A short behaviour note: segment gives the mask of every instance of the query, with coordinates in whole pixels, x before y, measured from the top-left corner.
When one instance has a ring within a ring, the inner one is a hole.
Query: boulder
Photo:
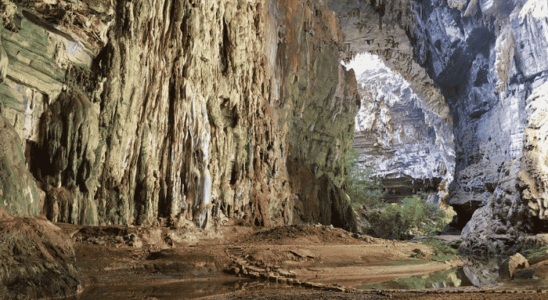
[[[534,277],[535,275],[535,268],[533,267],[529,267],[531,268],[527,268],[520,270],[516,271],[514,275],[514,279],[530,279]]]
[[[143,242],[147,244],[153,245],[159,247],[164,247],[165,245],[164,241],[162,237],[163,236],[161,228],[156,227],[154,228],[148,228],[143,231],[141,235]]]
[[[543,261],[533,266],[535,270],[535,272],[534,276],[538,277],[539,281],[543,282],[547,280],[548,278],[548,261]]]
[[[499,278],[502,280],[513,279],[516,272],[521,269],[528,268],[529,264],[526,258],[522,254],[517,253],[512,256],[506,260],[502,262],[499,272]]]
[[[70,239],[61,229],[43,217],[14,217],[0,206],[0,299],[36,299],[48,297],[64,297],[77,294],[82,291],[82,280],[76,266],[74,249]]]

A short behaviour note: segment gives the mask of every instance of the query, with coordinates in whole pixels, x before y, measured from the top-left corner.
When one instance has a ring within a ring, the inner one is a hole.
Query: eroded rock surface
[[[547,80],[547,5],[545,1],[505,1],[391,1],[331,1],[330,7],[337,11],[349,40],[350,53],[368,51],[377,54],[393,69],[400,72],[417,94],[428,103],[429,99],[446,99],[429,103],[447,104],[454,128],[456,159],[454,180],[449,188],[450,196],[448,201],[458,213],[457,227],[465,227],[463,248],[492,253],[514,253],[526,234],[546,230],[542,167],[545,159],[540,154],[543,146],[541,135],[544,117],[542,110],[543,85]],[[428,86],[428,81],[435,84],[443,97],[426,97],[419,87]],[[397,67],[397,62],[406,62],[407,68]],[[428,74],[425,76],[409,76],[409,74]],[[444,110],[437,110],[441,117]]]
[[[201,228],[212,228],[231,218],[243,219],[252,224],[268,226],[317,221],[355,230],[355,221],[344,191],[345,156],[353,140],[353,121],[358,97],[353,72],[347,72],[340,62],[344,50],[342,33],[336,17],[325,4],[300,1],[243,1],[227,0],[196,2],[164,0],[114,1],[6,1],[4,6],[0,74],[5,74],[5,81],[0,86],[1,112],[20,137],[28,167],[46,193],[44,212],[51,220],[92,225],[109,224],[174,225],[188,219]]]
[[[39,214],[41,206],[40,200],[37,193],[37,188],[33,176],[28,170],[25,164],[25,157],[21,145],[21,141],[17,133],[6,118],[0,115],[0,207],[10,211],[14,215],[20,216],[25,215],[35,216]]]
[[[523,233],[534,232],[545,226],[541,216],[543,207],[528,206],[531,198],[523,188],[532,184],[526,180],[535,174],[523,163],[534,156],[534,150],[525,145],[523,141],[532,140],[531,132],[526,132],[526,128],[532,121],[531,110],[526,108],[528,99],[548,78],[541,67],[545,64],[536,60],[548,57],[547,49],[534,50],[546,43],[546,5],[543,1],[504,1],[504,5],[493,7],[481,6],[481,10],[465,19],[458,14],[443,7],[431,8],[440,16],[452,16],[454,32],[459,28],[462,36],[446,34],[430,34],[428,39],[432,41],[441,40],[440,54],[455,53],[448,57],[446,70],[452,70],[451,61],[470,66],[467,70],[455,69],[455,72],[464,72],[459,81],[440,83],[445,91],[454,115],[457,144],[457,169],[450,202],[462,217],[468,216],[478,207],[464,231],[465,248],[483,248],[492,253],[514,252],[510,248],[521,239]],[[430,52],[436,52],[435,45],[431,45]],[[433,64],[427,64],[432,72],[435,68]],[[462,53],[456,61],[458,51]]]

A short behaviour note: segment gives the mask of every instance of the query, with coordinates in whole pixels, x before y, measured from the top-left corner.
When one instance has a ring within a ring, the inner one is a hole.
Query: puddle
[[[499,257],[481,258],[483,259],[468,257],[463,257],[462,260],[464,263],[463,269],[466,275],[475,286],[481,286],[490,284],[494,284],[498,282],[500,265],[505,258]]]
[[[222,277],[203,279],[181,280],[160,280],[138,281],[123,283],[118,283],[87,286],[82,294],[67,298],[71,300],[94,300],[98,299],[105,300],[138,299],[192,299],[242,291],[258,291],[266,289],[272,290],[279,289],[298,289],[298,287],[273,283],[265,280],[256,280],[226,276]]]
[[[355,287],[358,289],[369,290],[374,289],[378,290],[385,289],[428,289],[433,288],[456,287],[475,286],[466,275],[462,267],[454,268],[448,270],[436,272],[423,276],[414,276],[406,278],[401,278],[381,283],[373,284],[364,284]]]
[[[365,284],[354,286],[358,289],[369,290],[374,289],[378,290],[383,289],[425,289],[451,287],[469,287],[474,286],[478,287],[497,284],[499,283],[499,272],[500,266],[504,259],[503,257],[476,258],[470,257],[460,257],[464,264],[462,267],[454,268],[442,271],[431,273],[427,275],[406,277],[373,284]],[[530,282],[524,281],[520,283],[523,289],[534,289]],[[403,260],[402,262],[395,262],[398,264],[409,264]],[[414,264],[420,264],[419,260]]]
[[[403,260],[390,262],[390,263],[386,265],[395,266],[403,266],[420,265],[427,264],[431,262],[429,260],[421,259],[416,259],[414,260]]]
[[[192,299],[230,293],[262,291],[267,290],[272,291],[303,290],[303,287],[276,283],[263,279],[253,279],[224,275],[208,277],[197,279],[183,279],[165,275],[154,278],[140,278],[136,280],[121,276],[109,277],[107,273],[93,284],[86,286],[85,291],[80,295],[68,298],[74,300],[86,300],[99,299],[103,300],[138,299]],[[495,258],[480,260],[463,257],[464,266],[417,276],[399,278],[379,283],[371,283],[371,278],[360,277],[359,279],[346,280],[341,278],[336,279],[332,278],[327,282],[321,278],[311,278],[304,281],[319,282],[326,284],[338,284],[363,290],[402,290],[411,289],[416,290],[438,288],[454,288],[490,285],[497,283],[501,258]],[[516,287],[507,286],[511,289],[538,289],[540,283],[535,281],[527,282],[516,282]],[[423,260],[395,261],[392,265],[416,265],[428,263]],[[345,261],[338,261],[337,265],[345,264]],[[378,282],[379,278],[375,277],[373,282]]]

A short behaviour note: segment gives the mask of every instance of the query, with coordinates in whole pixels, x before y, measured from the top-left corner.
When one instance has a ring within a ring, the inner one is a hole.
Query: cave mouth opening
[[[371,175],[379,178],[384,192],[384,202],[395,203],[407,197],[423,192],[427,194],[429,200],[445,208],[447,195],[447,188],[453,179],[455,166],[452,127],[421,98],[416,94],[408,81],[398,72],[388,67],[378,55],[366,52],[357,55],[347,63],[341,62],[348,69],[354,69],[361,100],[355,120],[354,142],[353,146],[360,154],[358,161],[362,168],[373,167],[374,171]]]

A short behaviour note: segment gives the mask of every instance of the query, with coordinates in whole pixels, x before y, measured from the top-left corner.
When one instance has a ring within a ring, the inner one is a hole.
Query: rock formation
[[[344,0],[340,1],[270,0],[132,0],[0,0],[0,251],[0,293],[17,293],[33,297],[77,293],[80,281],[70,243],[50,221],[90,225],[118,224],[175,227],[184,231],[189,224],[210,233],[231,219],[265,227],[305,223],[320,223],[357,231],[356,220],[345,191],[345,160],[351,145],[360,148],[362,164],[375,166],[391,202],[422,189],[430,192],[433,201],[452,205],[459,215],[454,225],[463,231],[462,250],[494,254],[511,254],[527,243],[526,235],[548,230],[547,152],[548,68],[548,5],[545,0]],[[365,52],[380,58],[379,66],[358,74],[343,65]],[[489,282],[496,277],[477,275],[475,282]],[[467,270],[475,274],[490,267]]]
[[[394,200],[422,188],[434,192],[443,203],[452,204],[459,215],[456,226],[463,228],[465,248],[480,248],[493,253],[506,253],[526,233],[545,230],[548,207],[545,183],[544,106],[548,76],[548,6],[543,0],[426,0],[262,1],[218,0],[212,1],[138,0],[132,1],[96,0],[0,0],[2,19],[0,58],[0,205],[14,215],[46,215],[50,220],[92,225],[112,224],[173,225],[191,220],[199,228],[214,228],[229,219],[242,219],[253,225],[270,226],[317,222],[355,230],[357,226],[344,189],[345,157],[352,144],[355,127],[360,131],[355,143],[362,148],[363,163],[375,164]],[[364,51],[379,56],[387,67],[372,81],[372,74],[356,76],[341,65]],[[356,127],[353,121],[361,101],[362,106]]]
[[[453,181],[449,187],[449,202],[458,213],[457,227],[463,227],[464,249],[478,249],[490,253],[513,253],[525,234],[545,230],[544,171],[542,132],[545,83],[548,79],[547,52],[548,13],[546,2],[533,0],[477,1],[409,1],[397,0],[375,1],[348,1],[330,1],[329,7],[336,11],[346,34],[350,54],[366,51],[379,55],[390,68],[398,72],[408,81],[418,97],[452,125],[455,138],[456,167]],[[446,106],[450,117],[444,113]]]
[[[385,201],[396,202],[419,191],[428,192],[432,201],[444,204],[449,194],[447,188],[453,179],[455,167],[453,127],[432,110],[412,89],[410,85],[402,76],[386,67],[378,57],[364,54],[353,60],[348,67],[359,68],[357,79],[362,97],[362,105],[356,117],[356,123],[354,147],[360,151],[360,164],[375,167],[374,175],[382,179]]]
[[[25,163],[25,159],[21,145],[21,140],[9,122],[9,121],[0,115],[0,146],[0,196],[2,201],[0,205],[14,214],[18,216],[25,215],[35,216],[39,214],[41,204],[37,192],[37,188],[33,176],[28,170]]]
[[[0,299],[38,299],[69,296],[82,291],[81,278],[76,267],[75,254],[69,237],[63,233],[61,229],[42,217],[14,217],[0,207]]]
[[[11,147],[1,161],[11,170],[17,164],[17,175],[1,176],[0,205],[15,214],[37,215],[40,209],[51,220],[90,225],[115,224],[167,225],[190,220],[203,229],[218,225],[228,218],[244,219],[250,224],[266,226],[314,222],[355,229],[355,221],[344,190],[345,157],[353,139],[353,122],[358,98],[354,75],[339,64],[344,52],[343,35],[335,15],[324,4],[301,1],[250,1],[230,0],[208,1],[143,0],[135,1],[14,1],[2,0],[3,21],[0,72],[6,80],[0,85],[2,124],[6,123],[13,141],[1,140],[2,149]],[[37,202],[39,190],[46,191],[44,207],[28,205]]]

